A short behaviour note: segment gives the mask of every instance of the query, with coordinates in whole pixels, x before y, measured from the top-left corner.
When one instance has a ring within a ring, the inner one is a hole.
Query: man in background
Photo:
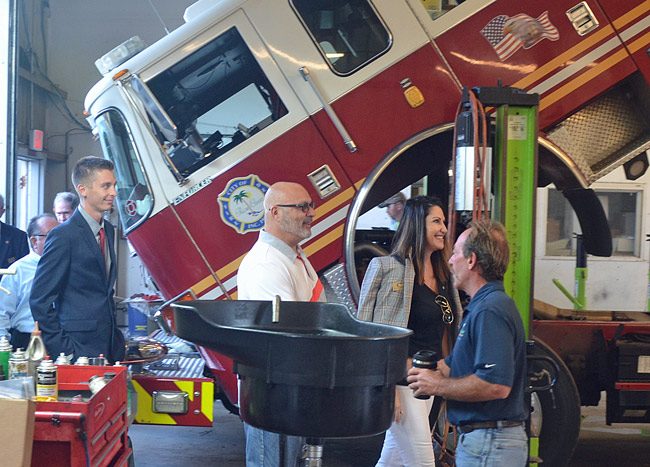
[[[316,272],[298,244],[311,236],[311,225],[314,215],[314,205],[308,191],[301,184],[288,182],[279,182],[272,185],[264,197],[265,223],[257,241],[241,263],[237,274],[238,298],[244,300],[274,300],[277,294],[284,301],[324,301],[323,287]],[[245,424],[246,444],[246,467],[295,467],[302,452],[303,438],[268,432]],[[280,464],[280,454],[284,450],[284,465]]]
[[[34,328],[34,323],[29,304],[30,294],[35,273],[38,262],[43,252],[46,238],[50,230],[59,225],[56,218],[50,213],[38,215],[31,219],[27,229],[31,251],[28,255],[20,259],[11,265],[9,269],[16,273],[4,275],[0,281],[0,322],[0,335],[7,335],[14,348],[26,348],[29,342],[30,336]]]
[[[391,219],[391,229],[396,231],[402,217],[406,200],[406,196],[401,192],[397,193],[378,205],[378,207],[383,208],[387,208],[386,212]]]
[[[26,232],[0,221],[0,269],[7,269],[12,263],[25,256],[29,253],[29,249]],[[4,197],[0,194],[0,218],[5,214],[5,204]]]
[[[80,205],[69,219],[51,231],[47,238],[43,254],[37,267],[31,294],[30,305],[34,320],[38,321],[47,350],[52,356],[63,352],[67,355],[96,357],[102,354],[112,363],[118,360],[123,360],[125,352],[124,337],[117,326],[115,304],[113,295],[116,278],[116,258],[114,249],[115,231],[113,226],[103,218],[104,213],[112,208],[116,193],[116,181],[113,162],[93,156],[88,156],[79,160],[73,169],[72,181],[80,198]]]
[[[56,194],[53,203],[53,211],[59,223],[65,222],[69,218],[70,218],[79,204],[79,198],[76,194],[69,192],[60,192]]]

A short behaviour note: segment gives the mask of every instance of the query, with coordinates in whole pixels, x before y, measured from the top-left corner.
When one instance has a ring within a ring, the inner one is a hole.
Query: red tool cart
[[[127,397],[126,368],[118,366],[76,366],[67,365],[58,367],[58,388],[59,400],[54,402],[38,402],[36,407],[32,465],[38,467],[75,466],[126,466],[132,453],[128,440]],[[90,390],[88,382],[93,375],[103,376],[107,373],[114,373],[113,379],[105,379],[107,384],[93,394]]]

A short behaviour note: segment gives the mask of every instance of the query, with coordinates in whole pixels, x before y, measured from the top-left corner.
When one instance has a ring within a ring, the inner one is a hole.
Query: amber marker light
[[[128,69],[123,69],[114,74],[112,78],[115,81],[119,79],[128,73]]]

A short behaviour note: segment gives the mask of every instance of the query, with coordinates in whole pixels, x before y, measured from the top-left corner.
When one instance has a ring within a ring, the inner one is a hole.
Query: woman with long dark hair
[[[418,350],[434,350],[442,358],[445,329],[451,332],[451,325],[454,319],[451,296],[451,276],[447,262],[449,249],[446,240],[447,231],[443,206],[438,198],[427,196],[418,196],[406,201],[403,215],[393,241],[392,253],[388,256],[374,258],[370,263],[362,284],[358,314],[358,319],[409,328],[413,331],[409,344],[409,356],[406,367],[411,367],[411,358]],[[433,399],[423,400],[415,398],[405,382],[396,386],[394,421],[387,432],[378,466],[435,466],[429,419]]]

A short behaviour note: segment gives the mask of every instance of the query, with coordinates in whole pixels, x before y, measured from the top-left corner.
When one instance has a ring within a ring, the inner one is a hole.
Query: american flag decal
[[[557,29],[550,21],[548,17],[548,10],[535,19],[525,14],[520,14],[510,17],[503,15],[495,16],[481,31],[481,33],[493,48],[501,61],[504,61],[521,48],[528,49],[532,47],[540,41],[544,39],[555,41],[559,39],[559,33]]]

